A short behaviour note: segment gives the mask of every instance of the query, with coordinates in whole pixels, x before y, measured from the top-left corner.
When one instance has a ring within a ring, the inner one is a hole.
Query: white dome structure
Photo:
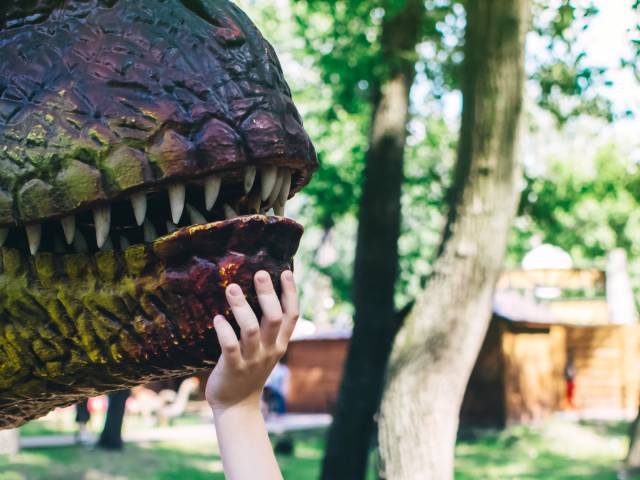
[[[522,260],[522,268],[526,270],[545,269],[569,269],[573,268],[573,262],[569,253],[559,247],[549,244],[543,244],[528,252]]]

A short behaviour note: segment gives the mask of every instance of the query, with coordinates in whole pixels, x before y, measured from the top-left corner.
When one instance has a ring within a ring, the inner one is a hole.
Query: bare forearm
[[[283,272],[280,277],[282,292],[280,300],[276,294],[270,275],[262,270],[254,275],[254,283],[261,309],[262,317],[260,323],[238,284],[231,284],[225,290],[228,303],[241,331],[240,338],[224,316],[218,315],[214,318],[214,325],[222,353],[219,361],[208,379],[206,390],[206,398],[213,411],[226,480],[283,480],[275,457],[260,409],[260,396],[269,375],[285,352],[299,316],[299,306],[294,278],[290,271]]]
[[[215,423],[219,446],[223,463],[226,480],[282,480],[282,476],[272,449],[262,414],[257,406],[239,406],[220,411],[214,412]]]

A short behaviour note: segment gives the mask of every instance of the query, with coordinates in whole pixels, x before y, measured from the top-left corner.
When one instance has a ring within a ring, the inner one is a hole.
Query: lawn
[[[122,454],[78,447],[25,450],[10,462],[0,456],[0,480],[6,480],[135,480],[173,480],[177,479],[192,480],[223,480],[222,465],[213,441],[196,440],[192,442],[128,445]],[[306,479],[317,478],[322,449],[319,440],[300,441],[296,446],[295,457],[279,456],[279,462],[286,479]]]
[[[456,451],[456,480],[501,479],[535,480],[539,479],[556,480],[616,480],[617,470],[626,453],[628,445],[628,424],[624,422],[580,422],[556,421],[537,428],[529,427],[515,427],[499,432],[482,431],[476,432],[461,432]]]
[[[625,453],[627,444],[625,423],[608,423],[555,421],[539,428],[515,427],[502,431],[463,431],[456,452],[456,480],[529,479],[561,480],[580,479],[602,480],[616,479],[616,470]],[[123,480],[127,479],[172,480],[176,479],[193,480],[223,480],[222,467],[213,439],[196,439],[190,442],[128,445],[123,454],[90,450],[82,447],[26,450],[12,460],[0,457],[0,480]],[[322,436],[297,441],[294,456],[279,456],[279,461],[286,479],[301,480],[318,478],[322,454]],[[369,479],[375,478],[372,471]]]

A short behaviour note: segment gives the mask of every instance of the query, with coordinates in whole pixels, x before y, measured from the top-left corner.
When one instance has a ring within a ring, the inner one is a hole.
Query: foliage
[[[370,114],[369,104],[362,96],[367,89],[362,85],[353,87],[354,94],[350,101],[336,102],[335,84],[343,85],[344,79],[334,77],[318,63],[316,55],[332,58],[331,21],[319,15],[305,17],[307,22],[304,31],[300,18],[300,6],[290,0],[267,2],[244,0],[238,2],[250,15],[265,35],[273,44],[281,59],[297,105],[301,111],[307,129],[316,147],[320,161],[320,168],[313,181],[304,191],[309,201],[304,215],[316,224],[330,229],[341,216],[356,214],[357,200],[360,194],[360,180],[367,143],[368,121]],[[349,72],[354,69],[343,64],[342,70]],[[350,35],[344,35],[343,41],[350,41]]]
[[[631,41],[635,54],[630,58],[622,59],[622,65],[631,69],[634,73],[636,77],[639,81],[640,79],[640,22],[636,22],[635,34]],[[636,14],[640,13],[640,0],[634,0],[632,4],[632,8]]]
[[[249,13],[279,53],[307,128],[317,148],[321,166],[315,178],[289,211],[307,227],[298,258],[298,268],[307,316],[311,318],[319,274],[330,277],[335,302],[330,315],[350,314],[351,278],[364,159],[367,151],[371,104],[390,64],[384,56],[380,42],[382,20],[402,5],[405,0],[275,0],[271,2],[242,0],[238,3]],[[445,194],[455,154],[457,125],[443,120],[443,109],[459,86],[466,18],[462,2],[451,0],[429,0],[419,52],[405,52],[416,59],[416,83],[412,96],[412,119],[409,125],[409,146],[406,153],[406,179],[403,189],[403,220],[400,247],[401,260],[397,299],[399,307],[413,297],[430,271],[431,258],[440,237]],[[588,0],[555,0],[550,3],[539,0],[534,3],[534,16],[529,41],[539,46],[529,54],[528,65],[530,80],[528,88],[538,104],[551,113],[560,126],[574,117],[585,114],[613,119],[609,102],[599,94],[606,81],[604,70],[590,64],[584,52],[577,48],[579,38],[597,12]],[[335,263],[326,263],[317,256],[331,241]],[[525,238],[521,238],[520,252],[528,245]]]
[[[441,239],[441,234],[445,219],[445,197],[450,181],[450,172],[455,159],[456,135],[443,121],[435,120],[424,120],[424,131],[414,132],[407,149],[407,162],[403,187],[402,204],[403,217],[401,235],[399,242],[400,266],[400,278],[396,304],[402,306],[414,299],[422,288],[425,280],[431,272],[432,257]]]
[[[599,12],[592,3],[573,0],[555,0],[551,5],[546,1],[536,1],[533,5],[533,24],[532,33],[539,38],[529,40],[546,47],[529,60],[533,70],[530,75],[537,98],[537,104],[552,114],[560,126],[571,119],[584,114],[613,121],[612,103],[607,98],[601,95],[595,87],[611,86],[604,76],[606,69],[588,64],[586,52],[577,49],[578,41],[581,33],[588,29],[590,20]]]
[[[629,256],[629,268],[636,292],[640,290],[640,174],[637,164],[615,145],[608,145],[597,151],[593,157],[551,159],[546,172],[538,176],[526,175],[527,184],[522,194],[519,212],[511,241],[510,254],[513,265],[526,251],[540,242],[554,244],[569,252],[578,267],[605,267],[607,254],[614,248],[623,248]]]
[[[282,59],[297,103],[305,120],[305,125],[316,145],[321,165],[313,181],[300,197],[305,199],[292,204],[294,216],[305,224],[306,231],[298,258],[302,272],[303,305],[310,306],[313,291],[306,295],[305,286],[310,284],[315,288],[317,279],[312,270],[331,277],[336,303],[333,315],[351,311],[350,304],[352,265],[364,159],[368,145],[368,134],[372,97],[385,74],[379,38],[383,16],[401,5],[402,1],[377,1],[347,0],[331,2],[285,0],[280,2],[238,2],[245,8],[274,45]],[[415,112],[415,124],[420,133],[413,135],[403,203],[409,212],[405,220],[401,248],[403,255],[400,288],[400,302],[416,291],[419,278],[428,271],[428,250],[436,244],[440,224],[437,206],[445,188],[436,184],[446,181],[452,153],[453,135],[440,118],[426,119]],[[432,45],[445,45],[444,37],[451,34],[453,20],[446,15],[450,10],[450,2],[435,2],[430,8],[430,20],[425,23],[425,35],[432,38]],[[331,239],[337,262],[328,265],[317,257],[327,239]],[[428,229],[415,229],[416,223],[424,223]],[[307,308],[306,315],[313,313]]]

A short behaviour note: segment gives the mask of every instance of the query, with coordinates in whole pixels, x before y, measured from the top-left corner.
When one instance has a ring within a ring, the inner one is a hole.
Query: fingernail
[[[239,286],[235,284],[232,284],[227,287],[227,291],[230,295],[234,296],[238,296],[242,295],[242,291],[240,287]]]
[[[270,279],[270,277],[268,273],[264,271],[259,271],[256,275],[256,280],[261,283],[267,283]]]
[[[293,279],[293,275],[291,271],[287,270],[288,271],[283,272],[283,278],[288,281],[292,281]]]

